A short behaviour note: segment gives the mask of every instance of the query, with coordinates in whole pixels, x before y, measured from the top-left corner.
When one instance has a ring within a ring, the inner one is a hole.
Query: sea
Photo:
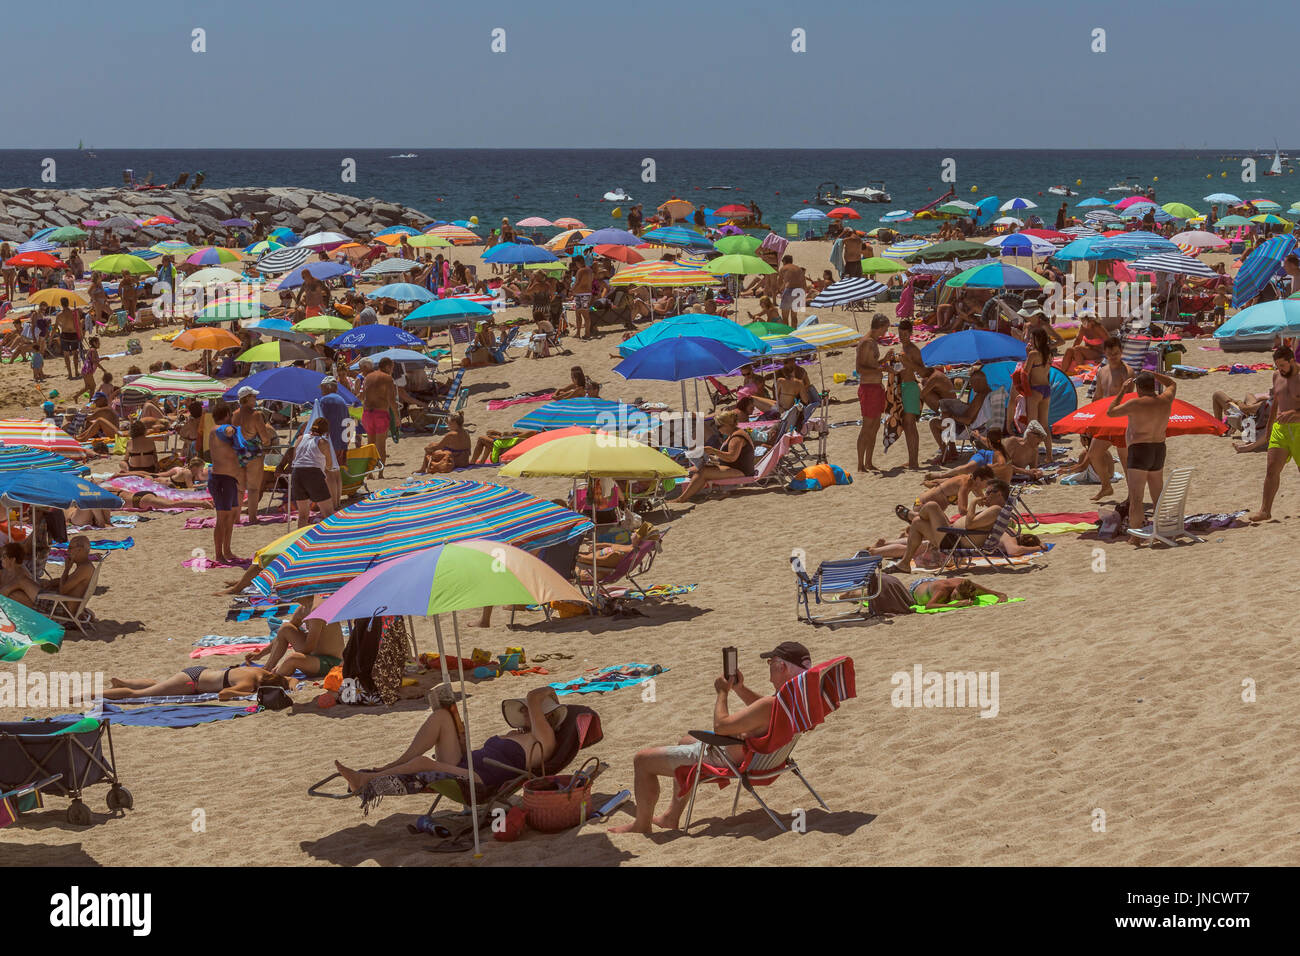
[[[1047,192],[1049,186],[1065,185],[1079,193],[1072,204],[1093,194],[1116,201],[1128,193],[1106,191],[1125,180],[1155,189],[1158,202],[1180,201],[1205,212],[1205,196],[1215,192],[1275,200],[1285,212],[1300,196],[1300,179],[1289,159],[1280,177],[1263,176],[1273,161],[1272,149],[1105,150],[767,149],[437,149],[392,147],[384,149],[139,149],[0,150],[0,188],[35,187],[89,188],[122,185],[124,170],[133,170],[136,178],[171,184],[181,172],[205,173],[204,188],[291,186],[332,191],[403,204],[445,221],[476,218],[485,226],[509,219],[575,217],[594,228],[618,224],[628,204],[603,201],[603,193],[621,188],[649,211],[669,198],[680,197],[712,209],[733,202],[758,204],[766,221],[783,234],[790,217],[815,197],[822,183],[830,193],[880,182],[892,198],[888,204],[855,204],[863,219],[858,228],[871,228],[886,211],[919,208],[955,188],[955,198],[973,202],[994,194],[1004,201],[1019,197],[1038,204],[1037,213],[1050,223],[1062,199]],[[904,232],[922,232],[934,226],[916,222],[895,227]],[[1246,158],[1254,160],[1254,181],[1246,181]]]

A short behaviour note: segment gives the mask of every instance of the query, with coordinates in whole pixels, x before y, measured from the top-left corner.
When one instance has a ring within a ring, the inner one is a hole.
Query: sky
[[[97,148],[456,147],[1162,148],[1297,145],[1294,6],[1275,0],[1229,3],[1200,0],[1052,0],[1030,4],[1005,0],[806,0],[657,0],[575,5],[519,0],[448,3],[443,0],[315,0],[310,4],[241,0],[199,4],[182,0],[62,0],[55,4],[7,4],[0,39],[4,53],[0,148],[68,148],[82,141]],[[194,29],[205,30],[205,52],[192,50]],[[1105,52],[1093,52],[1095,29],[1105,29]],[[804,30],[806,52],[793,52],[794,30]],[[491,51],[496,29],[504,30],[505,52]]]

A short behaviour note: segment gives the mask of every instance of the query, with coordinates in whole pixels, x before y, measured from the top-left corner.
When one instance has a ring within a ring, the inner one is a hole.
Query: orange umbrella
[[[572,426],[563,428],[541,432],[518,443],[503,452],[500,457],[501,463],[507,463],[532,450],[553,440],[580,435],[599,434],[607,434],[588,427]]]
[[[832,208],[827,214],[829,217],[847,219],[860,219],[861,215],[855,210],[846,206]]]
[[[227,330],[211,327],[188,329],[171,342],[174,347],[189,350],[211,350],[216,351],[233,347],[239,347],[243,344],[237,336]]]
[[[602,244],[594,247],[595,253],[604,257],[630,264],[642,262],[645,258],[628,246],[615,244]]]
[[[666,214],[675,220],[681,220],[693,213],[695,208],[693,204],[686,200],[673,198],[667,201],[658,207],[657,211],[662,214]]]
[[[586,228],[582,221],[572,217],[563,217],[552,222],[554,226],[569,229],[579,229]]]

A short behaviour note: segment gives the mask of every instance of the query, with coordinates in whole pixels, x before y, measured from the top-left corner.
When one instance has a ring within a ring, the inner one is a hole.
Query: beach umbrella
[[[1122,258],[1121,255],[1106,252],[1097,246],[1097,242],[1106,238],[1098,234],[1088,236],[1081,236],[1073,240],[1055,252],[1053,258],[1064,262],[1083,261],[1093,261]]]
[[[1208,266],[1199,260],[1181,253],[1163,253],[1158,255],[1145,256],[1128,263],[1129,267],[1135,271],[1144,271],[1159,272],[1203,278],[1213,278],[1217,274]]]
[[[238,319],[243,320],[257,319],[264,315],[267,307],[255,299],[249,298],[230,297],[224,298],[205,306],[196,313],[195,322],[200,324],[211,323],[219,323]],[[250,323],[244,327],[250,327],[254,323]]]
[[[886,286],[871,279],[849,276],[832,283],[823,289],[817,296],[810,300],[809,305],[818,308],[839,306],[876,297],[888,291]],[[788,335],[792,330],[787,327],[783,327],[780,331]],[[772,326],[777,323],[764,323]]]
[[[179,220],[169,216],[163,215],[154,215],[142,220],[140,224],[143,227],[152,227],[178,224]]]
[[[799,210],[790,217],[791,221],[805,222],[818,221],[829,218],[828,214],[814,207],[809,207]]]
[[[405,235],[409,236],[421,234],[421,230],[412,226],[402,224],[398,224],[383,229],[375,234],[375,238],[390,235]]]
[[[1037,208],[1037,204],[1028,199],[1020,197],[1015,197],[1001,204],[999,210],[1003,212],[1025,209]]]
[[[1077,207],[1083,207],[1104,206],[1108,207],[1112,205],[1109,200],[1099,197],[1090,197],[1076,204]]]
[[[777,271],[760,257],[752,255],[736,254],[727,254],[711,260],[706,269],[710,273],[716,275],[763,275],[772,274]]]
[[[407,272],[414,268],[422,268],[421,264],[416,261],[398,257],[378,261],[360,273],[364,277],[402,273]]]
[[[765,353],[765,357],[783,357],[787,355],[816,351],[816,346],[802,339],[794,337],[791,329],[781,333],[761,335],[761,339],[769,345],[769,351]],[[777,323],[765,323],[774,325]]]
[[[750,361],[749,357],[712,339],[696,337],[681,337],[664,339],[641,348],[615,366],[613,370],[627,379],[677,382],[681,383],[682,409],[687,403],[685,380],[707,376],[729,375]]]
[[[248,245],[242,251],[248,255],[260,257],[270,252],[285,248],[287,248],[284,244],[269,239],[255,242]]]
[[[87,231],[78,227],[69,225],[57,228],[44,237],[50,241],[61,243],[68,242],[72,242],[88,236]]]
[[[517,221],[516,226],[531,228],[551,227],[555,224],[551,221],[541,217],[533,216]]]
[[[694,213],[695,207],[690,201],[673,197],[661,204],[656,210],[659,214],[668,216],[674,220],[681,220]]]
[[[862,338],[862,334],[845,326],[834,323],[813,322],[805,324],[791,332],[789,337],[801,341],[818,350],[838,348],[857,342]]]
[[[847,205],[833,208],[827,212],[827,216],[833,218],[842,220],[849,219],[860,219],[861,215],[855,210]]]
[[[1087,222],[1095,224],[1100,223],[1113,223],[1122,221],[1122,216],[1108,210],[1095,210],[1086,214],[1085,219]]]
[[[505,464],[511,462],[522,455],[545,443],[559,439],[592,434],[593,428],[577,426],[571,426],[540,432],[522,440],[502,452],[500,456],[500,463]],[[616,433],[597,431],[594,433],[611,437],[616,437]]]
[[[1248,200],[1248,202],[1256,211],[1273,211],[1281,208],[1280,204],[1269,199],[1256,199]]]
[[[0,472],[39,470],[58,471],[76,475],[83,475],[89,470],[87,466],[74,461],[67,457],[39,448],[17,444],[7,444],[0,441]]]
[[[508,487],[474,481],[437,478],[381,490],[338,511],[314,525],[276,557],[252,583],[258,591],[291,600],[335,592],[353,578],[375,566],[416,551],[473,538],[486,538],[534,552],[580,535],[592,528],[591,522],[572,511]]]
[[[1003,255],[1023,255],[1027,256],[1052,255],[1056,250],[1056,246],[1046,240],[1018,233],[1012,233],[1007,235],[994,238],[984,242],[988,246],[997,247]]]
[[[954,201],[938,206],[933,212],[947,215],[960,217],[968,215],[975,207],[968,203],[963,203],[959,201]]]
[[[291,245],[298,242],[299,238],[295,232],[287,227],[278,227],[268,232],[268,239],[280,243],[287,245]]]
[[[151,250],[162,255],[186,255],[196,251],[196,247],[182,240],[165,240],[157,243],[150,247]]]
[[[128,231],[133,231],[140,228],[140,223],[133,218],[122,214],[118,214],[110,217],[99,223],[100,227],[109,230],[119,231],[123,230]]]
[[[581,229],[586,228],[582,221],[572,217],[562,217],[554,221],[553,225],[557,227],[568,229]]]
[[[947,285],[960,288],[1005,289],[1009,288],[1022,289],[1039,289],[1046,285],[1047,279],[1037,274],[1008,263],[999,262],[989,265],[982,265],[967,269],[948,279]]]
[[[1290,235],[1274,236],[1256,248],[1241,266],[1234,278],[1232,300],[1231,304],[1234,309],[1240,309],[1260,292],[1281,266],[1282,260],[1296,248],[1296,239]]]
[[[952,240],[919,248],[902,258],[909,262],[932,262],[972,256],[987,257],[988,249],[983,243],[960,240]],[[893,258],[886,249],[885,254],[886,258]]]
[[[438,237],[448,240],[454,245],[466,245],[479,243],[482,241],[481,237],[467,228],[451,225],[439,225],[426,231],[425,235]]]
[[[346,236],[335,232],[324,231],[311,234],[298,241],[295,247],[316,250],[327,250],[352,241]]]
[[[617,435],[590,432],[584,435],[575,435],[546,442],[519,456],[501,468],[499,474],[505,477],[578,477],[620,479],[643,478],[674,478],[686,476],[686,469],[661,452],[637,440]]]
[[[324,281],[346,275],[350,275],[353,271],[350,266],[334,262],[317,261],[305,263],[294,268],[266,285],[266,291],[276,292],[282,289],[298,288],[304,284],[306,274],[310,273],[314,279]]]
[[[250,387],[257,391],[259,400],[283,402],[296,405],[309,405],[321,397],[320,382],[327,376],[312,369],[290,366],[262,370],[251,375],[224,391],[223,397],[229,401],[238,401],[238,390],[244,387]],[[337,393],[349,405],[358,405],[358,398],[340,383],[337,387]]]
[[[1052,427],[1053,435],[1084,434],[1112,441],[1125,438],[1129,422],[1128,417],[1112,417],[1105,414],[1113,399],[1108,397],[1090,403],[1058,421]],[[1199,434],[1220,435],[1227,434],[1228,426],[1205,411],[1182,400],[1174,399],[1171,406],[1166,435],[1170,437]]]
[[[425,303],[433,300],[437,297],[431,292],[423,287],[409,283],[391,283],[366,293],[366,297],[372,299],[388,298],[401,302],[416,302]]]
[[[1119,210],[1123,210],[1135,204],[1153,204],[1148,196],[1140,195],[1131,195],[1121,199],[1114,204],[1114,207]]]
[[[21,660],[29,649],[36,647],[47,653],[58,653],[64,634],[64,628],[56,622],[10,598],[0,596],[0,661],[9,662]]]
[[[241,257],[239,253],[231,249],[223,247],[206,246],[198,249],[186,258],[186,262],[196,265],[217,265],[221,263],[240,261]]]
[[[648,287],[665,288],[714,285],[720,282],[719,278],[710,272],[698,268],[686,267],[672,261],[657,260],[640,263],[621,270],[610,279],[611,286],[633,285],[644,285]]]
[[[667,318],[653,323],[620,344],[618,348],[620,356],[627,357],[645,347],[666,339],[685,337],[710,338],[736,351],[760,354],[767,352],[769,347],[757,336],[728,319],[701,313],[692,313]]]
[[[1202,231],[1185,231],[1171,236],[1170,241],[1181,247],[1188,246],[1199,248],[1221,248],[1229,245],[1226,241],[1210,232]]]
[[[286,319],[274,318],[261,318],[243,325],[244,330],[253,332],[263,337],[285,340],[302,344],[310,344],[313,340],[310,334],[294,330],[290,321]]]
[[[642,245],[644,240],[630,232],[612,227],[588,232],[583,238],[584,243],[590,245],[626,245],[633,246]]]
[[[1049,373],[1050,401],[1048,427],[1078,409],[1077,391],[1071,379],[1059,367],[1051,366]],[[1001,388],[1006,389],[1008,395],[1014,394],[1013,374],[1019,363],[1015,361],[1003,361],[984,364],[982,368],[990,389],[995,390]]]
[[[49,226],[36,231],[28,237],[28,241],[43,241],[59,227],[53,226]]]
[[[1229,338],[1241,335],[1263,335],[1294,334],[1300,331],[1300,299],[1288,298],[1260,303],[1244,308],[1213,331],[1216,338]]]
[[[306,346],[288,341],[276,340],[255,345],[236,356],[236,361],[251,363],[277,363],[285,361],[310,360],[320,358],[319,354]]]
[[[257,260],[256,267],[258,271],[270,274],[275,274],[288,272],[305,263],[312,256],[313,252],[311,248],[294,246],[278,249],[267,253]]]
[[[416,308],[403,319],[403,324],[413,326],[436,326],[451,325],[493,314],[493,310],[487,306],[467,299],[457,298],[448,298],[426,303]]]
[[[63,265],[60,259],[43,251],[32,251],[20,253],[6,260],[5,265],[17,267],[30,267],[57,268]],[[151,274],[153,269],[142,262]],[[122,257],[126,258],[136,258],[134,257]],[[102,263],[102,259],[97,261]]]
[[[1103,236],[1093,241],[1096,249],[1108,258],[1131,259],[1147,255],[1162,253],[1178,253],[1177,246],[1169,240],[1154,233],[1138,231],[1121,233],[1113,236]]]
[[[635,264],[643,261],[644,257],[638,253],[631,247],[623,245],[609,244],[595,246],[593,251],[598,255],[627,264]],[[545,263],[533,263],[533,265],[540,265]]]
[[[964,330],[959,332],[942,335],[922,348],[922,360],[929,366],[970,364],[1010,359],[1023,360],[1026,356],[1026,347],[1024,342],[1004,334],[980,330]]]
[[[1065,227],[1060,234],[1075,238],[1101,235],[1098,231],[1088,226],[1080,225]]]
[[[365,357],[376,364],[384,358],[389,358],[396,364],[420,365],[437,364],[437,360],[423,353],[404,348],[389,348]],[[349,367],[354,370],[358,369],[364,359],[358,359]]]
[[[912,211],[906,210],[897,210],[887,213],[880,218],[879,222],[887,224],[892,223],[911,221],[913,217]]]
[[[1155,222],[1161,224],[1173,221],[1175,217],[1154,204],[1140,205],[1134,205],[1125,210],[1120,214],[1122,220],[1132,220],[1145,218],[1149,213]]]
[[[218,351],[229,348],[240,347],[242,343],[238,336],[224,329],[208,328],[197,328],[184,331],[171,342],[173,347],[191,351],[202,350]]]
[[[1175,202],[1171,202],[1163,205],[1163,210],[1175,218],[1185,220],[1199,217],[1201,214],[1187,204]]]
[[[213,399],[221,397],[225,390],[225,386],[215,379],[198,373],[180,370],[164,370],[159,372],[143,375],[123,385],[123,390],[137,391],[152,395],[202,399]],[[5,437],[0,432],[0,438]]]
[[[993,221],[992,225],[1023,226],[1023,220],[1010,216],[998,217]]]
[[[84,478],[77,475],[45,469],[26,470],[0,473],[0,500],[45,508],[65,508],[110,509],[123,507],[122,499]]]
[[[713,246],[712,241],[688,226],[671,226],[656,229],[646,232],[641,238],[642,242],[663,245],[709,248]],[[588,242],[595,241],[588,237]]]
[[[86,451],[72,436],[62,429],[50,423],[21,419],[0,420],[0,443],[9,446],[22,446],[54,453],[72,459],[79,460],[86,457]]]
[[[293,324],[292,329],[299,332],[318,334],[333,332],[343,332],[352,328],[352,323],[346,319],[339,316],[320,314],[302,320]]]
[[[1234,226],[1250,226],[1251,220],[1245,217],[1238,215],[1230,215],[1223,217],[1216,221],[1215,227]]]
[[[1235,205],[1240,204],[1243,200],[1236,195],[1222,192],[1217,192],[1204,197],[1204,201],[1212,203],[1229,203]]]
[[[568,427],[598,428],[613,432],[626,432],[633,422],[638,426],[650,423],[651,417],[634,406],[611,400],[594,398],[578,398],[551,401],[540,405],[513,424],[514,429],[533,431],[546,431]]]
[[[1268,214],[1263,214],[1250,217],[1250,221],[1256,223],[1272,225],[1294,225],[1290,221],[1270,213]]]
[[[895,260],[905,260],[912,254],[928,247],[933,244],[927,240],[919,239],[901,240],[881,252],[883,258]]]
[[[760,337],[769,336],[787,336],[793,331],[792,327],[784,323],[771,321],[754,321],[741,327]]]
[[[47,252],[59,249],[58,243],[42,239],[32,239],[19,244],[15,249],[16,255],[21,255],[26,253]]]
[[[425,344],[422,339],[398,327],[386,325],[373,324],[356,327],[344,333],[327,343],[333,349],[350,349],[381,348],[399,346],[413,346],[420,347]]]
[[[83,307],[88,305],[89,301],[82,293],[72,290],[50,288],[40,290],[29,297],[29,302],[52,307],[60,307],[65,301],[69,304]]]
[[[407,245],[416,248],[446,247],[450,247],[454,245],[452,241],[442,236],[430,235],[421,234],[408,239]]]
[[[179,284],[183,287],[203,287],[223,283],[231,284],[240,282],[241,278],[240,274],[224,267],[207,267],[198,270],[187,277]]]
[[[542,246],[552,251],[562,251],[572,245],[584,241],[586,236],[591,234],[592,230],[581,227],[577,227],[558,234]]]
[[[483,262],[502,264],[521,264],[557,261],[557,257],[551,252],[542,247],[512,242],[504,242],[494,246],[482,255]]]
[[[869,257],[861,260],[861,268],[864,275],[888,274],[898,272],[906,271],[907,267],[895,258],[875,257]]]

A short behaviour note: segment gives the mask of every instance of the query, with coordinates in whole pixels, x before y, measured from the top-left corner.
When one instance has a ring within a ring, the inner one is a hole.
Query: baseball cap
[[[334,385],[338,385],[336,377],[331,376],[325,376],[319,384],[322,386]]]
[[[257,396],[259,392],[250,386],[242,386],[237,392],[237,398],[241,399],[247,395]]]
[[[791,641],[779,643],[772,651],[760,653],[760,659],[780,659],[803,668],[809,668],[811,664],[811,654],[803,644]]]

